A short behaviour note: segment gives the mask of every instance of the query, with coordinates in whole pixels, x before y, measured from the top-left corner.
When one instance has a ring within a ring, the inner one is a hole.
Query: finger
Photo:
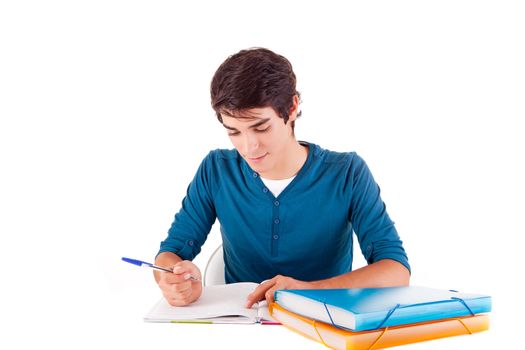
[[[257,287],[255,289],[252,293],[248,295],[246,305],[247,308],[251,308],[254,303],[259,301],[263,299],[265,294],[267,290],[271,288],[275,283],[273,279],[262,283]]]
[[[170,287],[171,290],[176,293],[181,293],[185,291],[190,290],[192,286],[191,282],[185,281],[187,282],[171,284]]]
[[[183,275],[183,279],[186,280],[191,280],[193,282],[200,282],[200,279],[194,276],[190,273],[187,273]]]
[[[167,284],[182,283],[187,281],[184,276],[188,273],[183,272],[181,273],[162,273],[159,283],[161,280]]]
[[[185,280],[180,277],[169,276],[171,277],[162,278],[160,279],[158,284],[161,290],[165,291],[169,293],[176,291],[182,291],[192,287],[192,285],[190,281]]]
[[[190,271],[192,270],[190,265],[194,265],[191,262],[183,261],[178,263],[173,267],[172,272],[173,273],[165,273],[160,277],[164,279],[169,283],[180,283],[185,281],[191,278],[191,273]],[[190,277],[186,277],[189,273]]]
[[[189,272],[187,267],[182,263],[184,262],[180,262],[174,266],[173,270],[173,274],[179,276],[183,275]]]
[[[184,300],[188,299],[191,295],[192,294],[192,290],[190,289],[188,289],[180,292],[176,292],[172,294],[172,298],[180,300]]]
[[[274,285],[271,289],[267,290],[265,294],[265,298],[268,304],[269,305],[274,302],[274,297],[275,291],[283,288],[276,286],[278,285]]]
[[[173,273],[178,274],[185,272],[187,270],[185,269],[186,265],[185,266],[184,261],[182,261],[178,263],[172,268]]]
[[[174,306],[179,307],[188,305],[191,303],[191,299],[192,298],[188,297],[183,299],[171,298],[166,298],[167,302],[172,306]]]
[[[191,278],[195,280],[200,280],[201,278],[201,274],[199,269],[196,265],[189,261],[181,261],[175,265],[173,269],[173,273],[177,275],[182,275],[185,279],[189,279]]]
[[[188,304],[191,300],[191,297],[193,293],[193,291],[190,287],[189,289],[179,292],[174,291],[170,290],[164,290],[162,291],[165,299],[167,300],[170,305],[175,306],[180,306]]]

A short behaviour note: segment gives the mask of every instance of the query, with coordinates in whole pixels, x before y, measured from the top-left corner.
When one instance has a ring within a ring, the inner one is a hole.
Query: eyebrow
[[[271,119],[269,118],[264,118],[266,119],[262,119],[256,123],[248,127],[251,128],[255,128],[269,121]],[[231,130],[238,131],[237,129],[229,126],[223,123],[223,126],[228,129]]]

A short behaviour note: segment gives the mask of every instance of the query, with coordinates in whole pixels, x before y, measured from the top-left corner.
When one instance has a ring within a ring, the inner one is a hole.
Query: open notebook
[[[163,298],[146,314],[143,321],[150,322],[195,323],[230,323],[243,324],[258,323],[269,324],[276,323],[270,315],[266,301],[262,301],[256,304],[249,309],[245,307],[247,296],[259,285],[256,283],[237,283],[221,285],[204,286],[201,297],[196,301],[188,306],[176,307],[169,305],[167,301]]]

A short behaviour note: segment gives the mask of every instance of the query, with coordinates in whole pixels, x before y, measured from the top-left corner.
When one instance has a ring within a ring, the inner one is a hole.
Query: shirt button
[[[274,204],[275,206],[279,206],[280,202],[279,201],[275,201]]]
[[[194,243],[193,240],[191,240],[187,243],[191,246],[193,246]]]
[[[255,178],[259,175],[257,173],[253,173],[253,177]]]
[[[279,219],[275,219],[274,222],[275,224],[279,224],[280,222],[280,220]]]
[[[275,240],[276,240],[280,237],[278,235],[274,235],[273,238]]]
[[[267,188],[263,188],[263,192],[266,193],[268,192],[268,189]]]

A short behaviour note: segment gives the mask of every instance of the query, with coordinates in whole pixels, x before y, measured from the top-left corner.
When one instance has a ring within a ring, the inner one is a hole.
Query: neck
[[[306,161],[308,153],[308,147],[303,146],[293,137],[289,146],[285,150],[282,156],[271,172],[265,173],[261,173],[261,176],[266,179],[273,180],[287,179],[292,177],[296,175],[300,170]]]

